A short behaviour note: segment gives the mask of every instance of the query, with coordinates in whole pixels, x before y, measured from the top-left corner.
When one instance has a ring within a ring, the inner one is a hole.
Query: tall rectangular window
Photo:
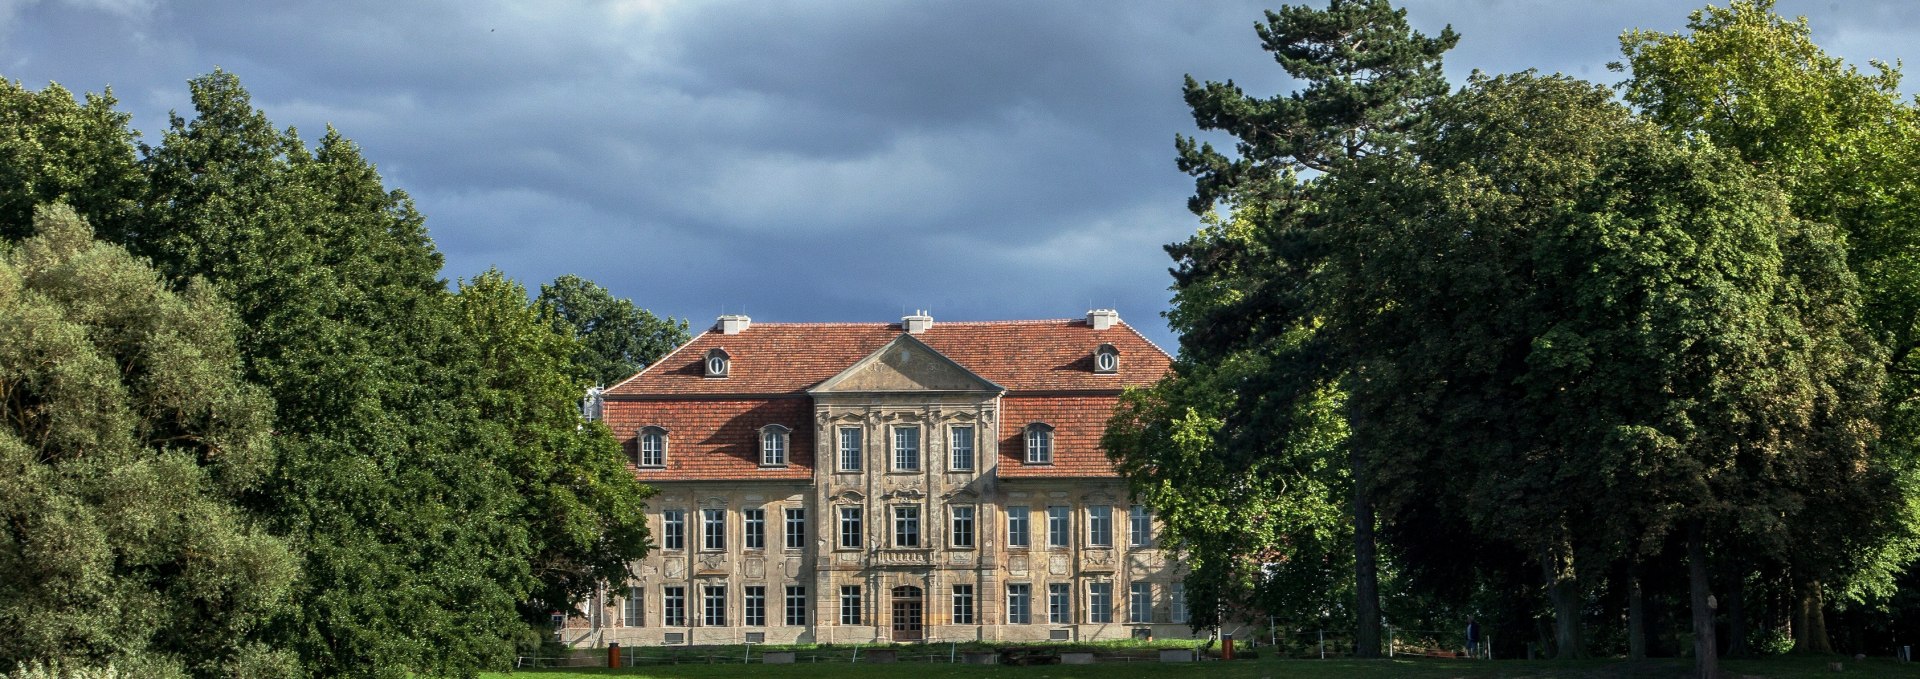
[[[685,540],[686,530],[684,510],[676,509],[663,510],[662,546],[666,550],[682,550],[686,548]]]
[[[862,508],[849,506],[839,508],[839,546],[844,549],[859,549],[862,544]]]
[[[743,548],[756,550],[765,548],[766,529],[765,508],[743,510]]]
[[[788,430],[775,424],[763,430],[762,436],[763,447],[761,465],[766,466],[783,466],[787,464]]]
[[[687,626],[687,605],[685,588],[681,586],[668,586],[663,588],[663,616],[662,625],[672,627],[682,627]]]
[[[842,586],[840,592],[840,625],[858,625],[862,624],[861,586]]]
[[[1029,530],[1030,514],[1028,506],[1007,506],[1006,511],[1007,531],[1007,543],[1009,548],[1027,548],[1030,544]]]
[[[807,610],[808,604],[805,587],[798,585],[788,585],[785,589],[784,614],[785,624],[789,626],[802,626],[807,624]]]
[[[952,522],[949,538],[951,547],[958,548],[972,548],[974,544],[975,508],[971,506],[951,506],[950,510]]]
[[[762,586],[745,586],[743,590],[743,621],[746,626],[766,626],[766,588]]]
[[[1151,545],[1152,537],[1152,519],[1148,508],[1143,505],[1131,505],[1129,513],[1129,524],[1130,544],[1135,547],[1145,547]]]
[[[862,467],[862,430],[854,427],[843,427],[838,429],[839,470],[845,472],[860,471]]]
[[[1062,548],[1070,546],[1070,509],[1066,506],[1048,506],[1047,510],[1048,524],[1048,546]]]
[[[1183,582],[1171,583],[1170,595],[1171,605],[1171,623],[1189,623],[1189,618]]]
[[[970,426],[957,426],[951,428],[950,457],[950,469],[956,471],[970,471],[974,469],[974,428]]]
[[[640,435],[638,466],[649,467],[658,467],[663,466],[664,458],[665,435],[661,430],[651,428],[642,431]]]
[[[1007,586],[1007,624],[1029,624],[1031,620],[1031,585],[1024,583],[1012,583]]]
[[[1052,428],[1045,425],[1037,423],[1028,427],[1026,435],[1026,443],[1027,451],[1026,464],[1052,464],[1053,433]]]
[[[1071,590],[1070,585],[1063,583],[1049,583],[1048,588],[1048,610],[1049,622],[1055,624],[1067,624],[1071,622],[1071,609],[1070,602]]]
[[[893,508],[894,518],[893,542],[895,547],[920,547],[920,511],[918,506],[897,506]]]
[[[708,585],[703,587],[703,626],[726,626],[726,585]]]
[[[894,447],[894,470],[899,471],[916,471],[920,469],[919,441],[919,428],[915,426],[898,426],[893,429]]]
[[[1130,584],[1130,593],[1128,605],[1128,619],[1130,623],[1150,623],[1152,615],[1152,599],[1150,582],[1135,582]]]
[[[1112,507],[1104,505],[1096,505],[1088,507],[1088,516],[1089,546],[1106,547],[1112,545]]]
[[[703,523],[703,549],[711,551],[725,550],[725,509],[702,509]]]
[[[1112,583],[1095,582],[1089,584],[1088,613],[1088,622],[1093,623],[1112,623]]]
[[[974,618],[975,606],[973,585],[954,585],[952,599],[952,623],[958,625],[967,625],[974,624]]]
[[[629,586],[625,597],[622,603],[622,624],[627,627],[641,627],[643,622],[643,609],[642,588],[637,586]]]
[[[785,537],[784,544],[786,549],[803,549],[805,545],[806,526],[804,508],[786,508],[785,513]]]

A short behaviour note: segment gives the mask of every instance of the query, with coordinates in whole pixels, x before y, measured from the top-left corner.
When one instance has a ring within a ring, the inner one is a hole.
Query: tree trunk
[[[1573,567],[1573,560],[1570,545],[1563,542],[1545,549],[1541,560],[1545,582],[1554,611],[1556,659],[1573,659],[1583,656],[1580,641],[1580,594]]]
[[[1356,625],[1354,653],[1357,658],[1380,658],[1380,611],[1377,574],[1374,513],[1363,465],[1357,453],[1350,453],[1350,462],[1354,485],[1353,502],[1356,590]]]
[[[1794,639],[1794,652],[1830,654],[1833,650],[1824,621],[1824,599],[1821,587],[1817,580],[1804,580],[1796,588]]]
[[[1737,565],[1727,571],[1727,587],[1723,605],[1727,613],[1729,625],[1728,630],[1727,653],[1728,657],[1744,657],[1751,654],[1746,638],[1747,634],[1744,601],[1745,590],[1744,586],[1745,572]]]
[[[1637,564],[1629,567],[1627,591],[1628,605],[1628,622],[1627,620],[1629,659],[1634,660],[1646,659],[1645,603]]]
[[[1709,585],[1703,522],[1696,518],[1688,523],[1687,549],[1693,636],[1697,675],[1702,679],[1715,679],[1718,675],[1718,661],[1713,608]]]

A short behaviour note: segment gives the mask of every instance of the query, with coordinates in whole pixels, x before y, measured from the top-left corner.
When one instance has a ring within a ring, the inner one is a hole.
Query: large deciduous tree
[[[0,250],[0,527],[0,669],[31,661],[114,666],[126,676],[295,676],[295,658],[276,643],[268,620],[286,605],[299,565],[287,546],[238,503],[272,468],[272,402],[261,388],[245,383],[234,335],[241,329],[229,304],[198,278],[174,292],[156,272],[118,246],[94,240],[90,227],[64,204],[40,209],[34,235]]]
[[[587,377],[598,385],[612,385],[633,375],[647,365],[689,339],[687,321],[658,317],[627,299],[614,297],[606,288],[570,273],[540,287],[539,302],[578,339],[579,348],[574,360],[588,371]]]

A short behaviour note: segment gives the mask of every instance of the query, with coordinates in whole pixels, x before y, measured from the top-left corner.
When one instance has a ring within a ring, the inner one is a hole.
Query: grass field
[[[590,677],[649,677],[663,679],[699,679],[723,677],[857,679],[872,677],[912,677],[916,679],[1115,679],[1178,677],[1217,679],[1349,678],[1364,679],[1397,677],[1432,678],[1592,678],[1677,679],[1690,676],[1692,663],[1684,659],[1658,659],[1635,663],[1605,659],[1564,662],[1552,661],[1475,661],[1428,659],[1403,659],[1374,661],[1261,659],[1249,661],[1162,664],[1154,662],[1062,666],[1010,667],[958,665],[941,663],[864,664],[832,663],[783,665],[689,664],[620,669],[524,670],[513,673],[482,673],[486,679],[584,679]],[[1722,661],[1726,677],[1810,678],[1855,677],[1920,677],[1920,663],[1901,664],[1889,659],[1856,660],[1836,657],[1783,657]],[[1842,672],[1832,672],[1827,663],[1842,662]]]

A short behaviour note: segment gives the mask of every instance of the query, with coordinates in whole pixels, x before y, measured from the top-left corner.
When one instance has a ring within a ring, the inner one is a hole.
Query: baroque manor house
[[[906,316],[900,323],[753,324],[746,316],[721,316],[715,326],[650,367],[605,391],[589,407],[623,440],[634,475],[660,491],[648,504],[656,549],[634,567],[635,580],[608,588],[578,615],[563,621],[562,640],[572,644],[871,643],[877,641],[1081,640],[1188,635],[1180,568],[1159,547],[1154,517],[1130,495],[1099,443],[1122,388],[1152,384],[1170,369],[1170,357],[1107,310],[1094,310],[1081,320],[937,323],[927,315]]]

